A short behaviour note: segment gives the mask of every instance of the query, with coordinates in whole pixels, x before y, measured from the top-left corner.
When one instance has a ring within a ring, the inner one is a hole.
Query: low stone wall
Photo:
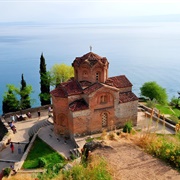
[[[52,107],[51,103],[50,105],[41,106],[39,107],[31,108],[19,111],[14,112],[10,112],[3,115],[4,118],[8,118],[12,115],[17,114],[22,114],[20,113],[24,114],[27,114],[28,112],[33,113],[38,111],[38,110],[42,111],[40,110],[47,110],[49,106],[50,107],[52,108]]]
[[[7,123],[3,118],[2,121],[5,126],[6,126],[8,131],[6,135],[5,135],[0,143],[0,151],[2,151],[5,147],[6,149],[6,145],[13,136],[13,133],[11,129]]]
[[[38,134],[38,131],[33,137],[29,144],[27,148],[23,154],[23,155],[20,161],[14,164],[14,168],[17,172],[20,168],[21,169],[22,166],[27,157],[28,154],[36,138]]]
[[[161,124],[165,124],[165,126],[169,128],[174,131],[175,131],[175,129],[176,123],[170,119],[163,116],[164,115],[159,114],[159,112],[154,111],[152,114],[153,109],[141,104],[140,103],[139,107],[141,110],[146,111],[146,115],[149,117],[151,117],[152,115],[153,120],[159,121]]]
[[[13,133],[11,129],[5,120],[5,119],[10,117],[12,115],[16,114],[20,114],[22,111],[22,114],[25,114],[29,112],[34,113],[32,112],[37,112],[39,110],[46,110],[50,107],[49,106],[52,108],[52,105],[44,105],[46,106],[43,106],[32,108],[27,109],[23,110],[20,112],[21,111],[7,113],[3,115],[2,121],[5,126],[7,127],[8,131],[8,132],[0,142],[0,151],[1,151],[5,148],[7,143],[9,140],[10,139],[13,137]]]

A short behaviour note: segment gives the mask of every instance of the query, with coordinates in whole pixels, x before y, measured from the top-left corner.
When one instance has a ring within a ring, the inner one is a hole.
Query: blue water
[[[1,66],[0,75],[0,113],[2,113],[2,101],[4,92],[7,91],[6,84],[13,84],[20,87],[21,75],[23,73],[27,84],[32,85],[34,93],[31,95],[35,102],[32,107],[40,105],[38,95],[40,91],[39,80],[40,82],[39,73],[40,54],[43,52],[46,62],[48,71],[55,63],[65,63],[70,65],[76,57],[81,56],[88,52],[90,44],[94,53],[107,57],[110,64],[109,69],[109,76],[113,76],[125,74],[133,84],[133,90],[136,95],[140,96],[140,88],[144,82],[151,81],[155,81],[167,90],[168,95],[170,100],[173,96],[177,96],[177,93],[180,89],[180,23],[144,23],[138,24],[132,23],[130,24],[67,24],[57,25],[9,24],[0,24],[0,62]]]

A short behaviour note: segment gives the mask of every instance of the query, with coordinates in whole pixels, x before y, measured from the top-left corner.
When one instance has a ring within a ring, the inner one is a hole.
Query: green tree
[[[51,85],[51,86],[55,86],[56,87],[61,83],[66,81],[72,77],[74,77],[74,70],[72,66],[69,66],[63,63],[62,64],[58,64],[52,65],[54,66],[50,69]]]
[[[18,110],[19,108],[19,100],[18,100],[15,92],[15,88],[14,85],[7,84],[9,85],[7,85],[8,91],[6,92],[5,93],[3,97],[2,107],[3,113],[14,112]]]
[[[40,72],[39,70],[40,76],[40,89],[41,93],[39,94],[42,107],[44,105],[50,104],[51,103],[50,98],[50,78],[49,74],[46,70],[45,58],[44,57],[42,52],[40,59]]]
[[[25,82],[24,77],[22,73],[21,80],[21,85],[20,90],[18,94],[20,94],[20,108],[23,109],[31,108],[31,103],[30,96],[29,96],[32,91],[32,87],[31,86],[27,86],[26,84],[26,80]]]
[[[149,100],[151,100],[155,99],[158,103],[162,104],[166,104],[167,102],[168,97],[166,92],[167,91],[155,82],[153,80],[152,82],[148,82],[144,83],[142,87],[140,88],[141,92],[141,95],[147,97],[151,99]]]
[[[30,95],[32,92],[32,86],[28,85],[27,86],[22,73],[21,86],[20,88],[13,86],[15,85],[9,84],[7,86],[8,90],[5,93],[3,97],[2,107],[3,113],[14,112],[23,109],[30,108],[31,106],[31,102]]]

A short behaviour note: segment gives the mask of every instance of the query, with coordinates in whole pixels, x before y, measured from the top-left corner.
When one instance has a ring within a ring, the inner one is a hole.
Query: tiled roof
[[[97,82],[93,84],[86,88],[85,88],[83,92],[86,94],[89,94],[94,92],[98,89],[102,87],[103,85]]]
[[[124,103],[138,100],[137,96],[132,92],[130,90],[129,92],[119,93],[119,101],[120,103]]]
[[[111,77],[106,80],[105,84],[107,84],[115,87],[118,88],[132,87],[132,86],[131,82],[127,79],[125,75],[121,75],[119,76]]]
[[[85,62],[89,63],[91,65],[89,66],[93,66],[98,62],[99,62],[103,64],[109,63],[108,62],[106,58],[107,57],[101,57],[98,55],[92,52],[90,52],[86,54],[81,57],[75,57],[77,58],[73,61],[72,65],[74,65],[75,62],[79,65]]]
[[[74,112],[75,111],[77,111],[84,110],[89,108],[88,105],[84,99],[78,99],[80,100],[76,100],[70,104],[69,105],[69,109]]]
[[[64,88],[63,88],[60,84],[57,88],[51,91],[51,94],[56,97],[61,97],[65,98],[69,96],[68,95]]]
[[[91,85],[92,83],[88,81],[81,81],[79,82],[81,86],[82,87],[86,86],[86,87]]]
[[[55,90],[51,91],[51,93],[53,96],[64,97],[68,97],[68,96],[82,93],[83,90],[82,89],[78,81],[73,79],[71,80],[70,80],[66,82],[61,83]]]

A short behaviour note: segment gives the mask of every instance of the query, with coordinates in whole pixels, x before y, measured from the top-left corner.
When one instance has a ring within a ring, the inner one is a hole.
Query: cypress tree
[[[21,77],[21,81],[20,96],[20,101],[21,105],[20,105],[22,109],[24,109],[31,108],[31,104],[29,94],[29,92],[26,85],[26,81],[24,79],[23,73]]]
[[[41,93],[39,94],[42,107],[44,105],[50,104],[51,103],[50,98],[50,79],[49,75],[46,70],[46,69],[45,59],[42,52],[40,59],[40,72],[39,70],[40,76],[40,91]]]

